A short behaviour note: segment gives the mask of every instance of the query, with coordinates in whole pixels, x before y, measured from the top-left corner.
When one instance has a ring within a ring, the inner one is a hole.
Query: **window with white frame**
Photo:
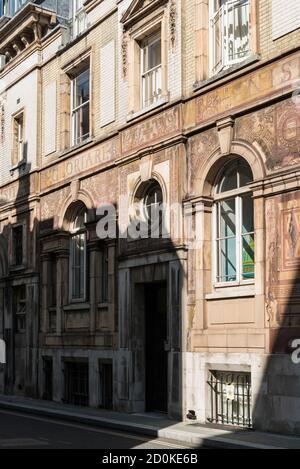
[[[215,284],[220,286],[226,285],[254,283],[255,254],[254,221],[254,207],[252,194],[249,188],[249,183],[253,180],[251,170],[248,164],[242,160],[235,159],[233,162],[226,166],[221,174],[216,187],[213,220],[214,246],[214,258]]]
[[[70,297],[71,301],[86,301],[86,272],[87,266],[86,243],[86,229],[85,225],[86,221],[86,210],[82,208],[75,217],[71,227],[70,256]]]
[[[73,34],[75,37],[85,31],[86,27],[86,13],[84,9],[84,1],[86,0],[73,0]]]
[[[72,109],[71,113],[72,119],[72,145],[76,145],[81,143],[88,139],[90,135],[90,69],[88,68],[82,72],[72,79]]]
[[[141,43],[141,74],[142,108],[146,108],[159,101],[162,94],[162,50],[161,33],[160,31],[144,39]]]
[[[210,48],[211,66],[212,72],[216,73],[222,69],[235,64],[245,59],[250,54],[250,8],[249,6],[250,0],[210,0]]]

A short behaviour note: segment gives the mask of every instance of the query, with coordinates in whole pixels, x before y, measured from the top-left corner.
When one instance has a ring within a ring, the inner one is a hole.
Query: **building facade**
[[[7,364],[0,366],[0,392],[60,402],[135,413],[159,411],[174,419],[194,418],[199,422],[292,433],[300,433],[300,371],[297,350],[300,341],[299,236],[300,66],[300,10],[297,0],[124,0],[2,1],[0,24],[0,336],[6,343]]]

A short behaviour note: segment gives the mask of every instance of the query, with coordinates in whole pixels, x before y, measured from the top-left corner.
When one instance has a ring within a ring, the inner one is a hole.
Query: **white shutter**
[[[43,127],[44,147],[44,154],[48,155],[56,151],[56,127],[57,105],[57,99],[56,95],[57,93],[57,89],[56,80],[46,86],[44,90],[44,106],[43,113],[44,117],[43,121],[44,123]]]
[[[112,41],[107,44],[101,48],[100,71],[100,108],[101,118],[100,122],[102,127],[114,121],[115,119],[115,76],[116,72],[115,61],[115,43],[113,39]]]
[[[273,25],[272,30],[273,40],[277,39],[284,35],[289,33],[300,27],[300,0],[272,0],[272,23]]]

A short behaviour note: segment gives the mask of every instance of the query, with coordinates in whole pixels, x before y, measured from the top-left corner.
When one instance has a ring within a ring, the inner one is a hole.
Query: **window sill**
[[[135,112],[133,112],[127,115],[127,122],[129,122],[147,113],[168,103],[169,101],[167,97],[162,97],[160,100],[152,105],[142,109],[142,110]]]
[[[235,298],[239,298],[254,297],[255,295],[255,290],[254,285],[249,285],[245,286],[243,285],[239,285],[241,286],[227,287],[217,287],[214,292],[205,296],[205,299],[209,301],[215,300]]]
[[[242,70],[248,66],[253,64],[259,61],[261,58],[259,54],[254,54],[256,55],[252,55],[243,61],[236,64],[224,70],[224,69],[214,75],[206,80],[200,82],[196,82],[194,85],[194,90],[195,92],[200,90],[221,80],[222,79],[227,77],[238,71]]]
[[[25,265],[21,265],[17,266],[11,265],[13,266],[10,266],[9,270],[11,271],[9,272],[13,272],[15,273],[24,271],[26,268],[26,266]]]
[[[94,138],[90,137],[89,138],[79,144],[73,145],[59,153],[59,157],[62,158],[71,154],[76,153],[83,148],[93,143],[93,139]]]
[[[90,304],[88,303],[73,303],[63,307],[63,310],[67,312],[70,311],[74,311],[89,310],[90,308]]]
[[[107,309],[109,307],[109,303],[107,302],[101,302],[97,304],[98,308],[105,309],[103,308]]]

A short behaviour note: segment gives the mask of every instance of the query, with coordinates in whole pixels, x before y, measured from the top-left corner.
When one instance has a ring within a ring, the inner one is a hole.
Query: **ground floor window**
[[[113,408],[113,371],[112,362],[107,360],[108,361],[102,361],[102,359],[99,363],[99,372],[100,386],[99,407],[101,408],[109,410]]]
[[[52,401],[53,399],[53,362],[52,357],[43,357],[43,364],[44,382],[44,386],[43,399],[45,400]]]
[[[244,372],[234,372],[210,371],[208,381],[210,400],[210,416],[207,421],[213,423],[251,428],[252,424],[252,420],[251,416],[252,412],[251,393],[251,374]]]
[[[64,370],[65,374],[65,402],[69,404],[81,406],[89,406],[89,387],[88,383],[89,379],[88,366],[88,361],[65,361],[65,366]]]

